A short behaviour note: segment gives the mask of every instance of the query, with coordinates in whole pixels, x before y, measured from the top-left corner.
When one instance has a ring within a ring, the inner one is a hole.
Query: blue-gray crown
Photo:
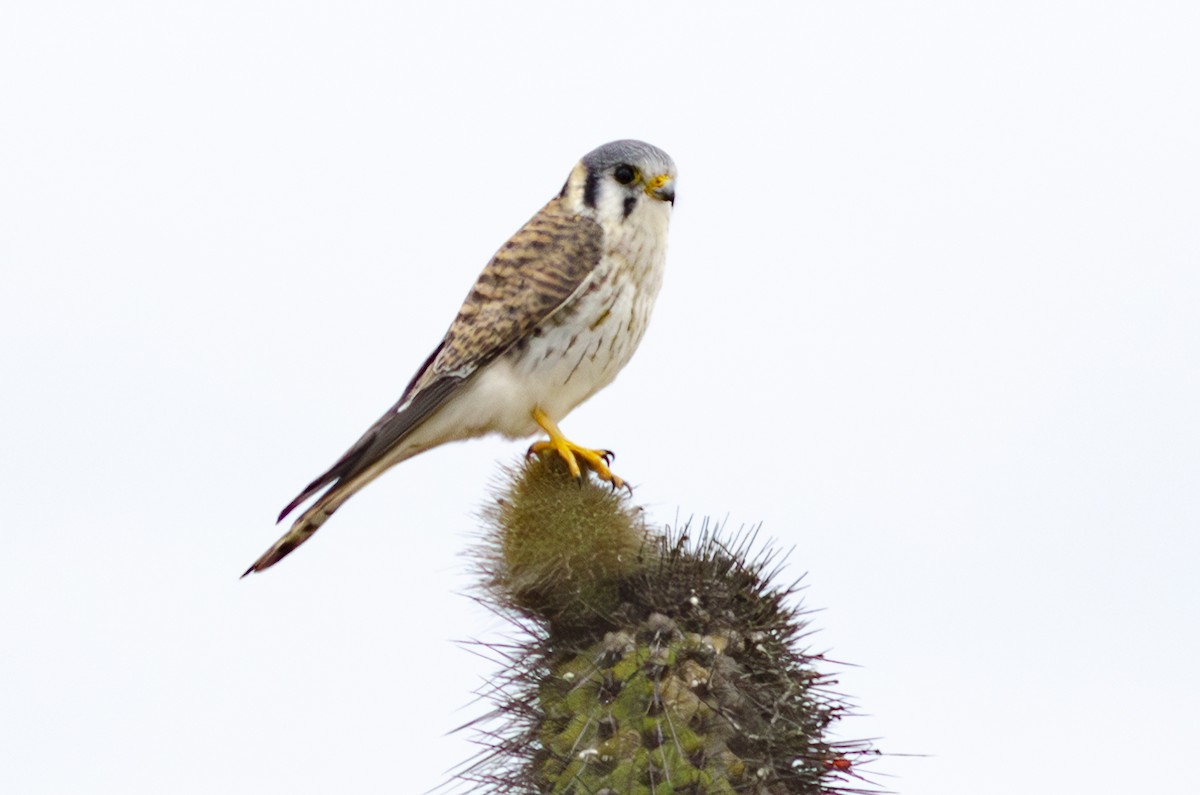
[[[605,144],[593,150],[581,159],[588,171],[597,172],[623,164],[633,165],[652,173],[674,173],[675,169],[673,161],[667,153],[652,145],[635,139],[624,139]]]

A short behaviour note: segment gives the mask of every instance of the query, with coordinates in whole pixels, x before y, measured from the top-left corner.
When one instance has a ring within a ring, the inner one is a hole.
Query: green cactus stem
[[[797,584],[776,588],[780,557],[769,550],[752,555],[754,533],[723,539],[715,529],[650,534],[627,496],[595,481],[572,479],[556,456],[530,460],[512,476],[486,512],[488,530],[475,561],[484,581],[484,601],[511,619],[521,635],[506,646],[489,646],[505,667],[485,696],[495,705],[490,715],[473,723],[484,751],[456,779],[472,791],[548,795],[769,795],[852,792],[861,778],[857,763],[872,752],[865,743],[835,743],[826,736],[831,724],[846,713],[846,703],[828,689],[834,682],[815,668],[823,659],[799,648],[808,624],[796,600]]]

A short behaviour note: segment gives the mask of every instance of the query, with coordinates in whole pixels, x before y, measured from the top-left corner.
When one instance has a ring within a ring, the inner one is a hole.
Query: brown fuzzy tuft
[[[575,480],[557,455],[549,455],[529,460],[521,469],[507,472],[507,484],[483,514],[488,526],[478,566],[486,575],[489,590],[500,603],[531,617],[567,624],[588,622],[617,608],[617,584],[632,575],[641,564],[647,536],[639,510],[630,506],[627,494],[598,482],[588,475]]]

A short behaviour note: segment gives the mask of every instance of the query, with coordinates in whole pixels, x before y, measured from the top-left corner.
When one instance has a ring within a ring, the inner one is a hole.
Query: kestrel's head
[[[619,140],[601,146],[584,156],[571,173],[560,195],[578,212],[604,220],[627,220],[642,208],[667,216],[674,202],[676,171],[670,156],[655,146],[636,140]]]

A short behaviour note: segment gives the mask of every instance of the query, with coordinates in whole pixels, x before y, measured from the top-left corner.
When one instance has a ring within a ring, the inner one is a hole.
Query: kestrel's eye
[[[621,164],[614,171],[614,177],[619,184],[626,185],[632,183],[635,179],[637,174],[635,169],[631,166],[626,164]]]

